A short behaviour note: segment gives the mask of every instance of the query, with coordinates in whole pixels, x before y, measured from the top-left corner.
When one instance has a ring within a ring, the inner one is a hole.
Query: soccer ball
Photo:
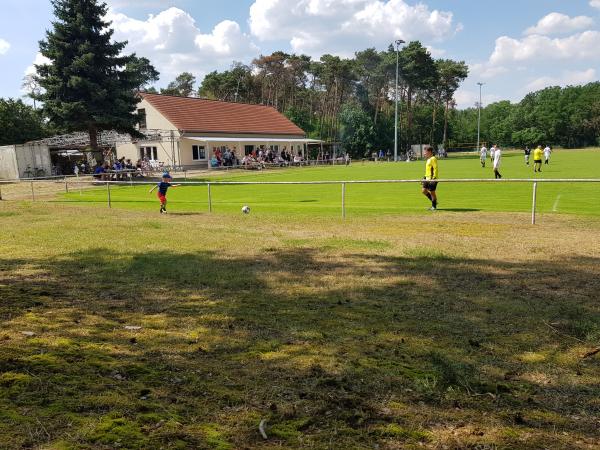
[[[249,214],[250,212],[250,207],[246,205],[244,205],[241,210],[243,214]]]

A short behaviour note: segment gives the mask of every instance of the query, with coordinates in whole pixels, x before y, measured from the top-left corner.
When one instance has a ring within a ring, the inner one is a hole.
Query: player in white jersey
[[[494,160],[494,154],[496,150],[496,145],[493,145],[490,149],[490,155],[491,161],[493,164]]]
[[[549,162],[552,151],[550,147],[551,146],[546,146],[543,151],[544,155],[545,163],[547,165],[549,165]]]
[[[480,154],[480,158],[481,166],[484,167],[485,167],[486,160],[487,156],[487,149],[484,144],[484,146],[481,147]]]
[[[497,179],[503,178],[499,171],[501,163],[501,159],[502,153],[500,148],[495,145],[494,146],[494,158],[493,165],[495,177]]]

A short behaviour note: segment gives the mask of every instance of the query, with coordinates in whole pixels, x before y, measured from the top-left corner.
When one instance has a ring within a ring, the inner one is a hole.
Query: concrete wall
[[[22,145],[0,147],[0,178],[5,179],[12,179],[36,177],[36,169],[40,169],[38,176],[52,176],[52,167],[49,147],[45,145],[29,144]]]
[[[18,169],[17,162],[15,154],[15,146],[2,146],[0,149],[0,179],[7,180],[13,180],[18,178]]]
[[[15,149],[16,156],[19,173],[20,178],[36,177],[35,173],[36,169],[43,169],[43,175],[41,172],[38,176],[52,176],[52,167],[49,147],[46,145],[26,144],[24,145],[17,145]],[[29,173],[25,173],[29,170]]]

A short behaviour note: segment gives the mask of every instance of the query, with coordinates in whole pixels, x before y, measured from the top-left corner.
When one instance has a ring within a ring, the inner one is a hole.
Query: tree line
[[[460,84],[468,75],[468,67],[464,62],[445,59],[435,60],[420,42],[413,41],[397,52],[391,45],[385,52],[371,48],[357,52],[353,58],[344,58],[327,54],[316,60],[308,56],[291,54],[280,51],[256,57],[250,65],[235,62],[229,70],[212,72],[205,76],[198,90],[194,89],[196,78],[190,73],[182,73],[160,93],[187,96],[192,95],[225,101],[235,101],[272,106],[284,114],[314,138],[340,143],[354,156],[361,156],[381,147],[389,149],[393,146],[396,90],[396,59],[400,72],[397,92],[400,111],[400,147],[416,141],[440,143],[449,141],[448,124],[450,112],[455,106],[453,97]]]
[[[211,72],[202,81],[198,90],[194,75],[187,72],[180,75],[160,93],[172,95],[196,96],[225,101],[235,101],[273,106],[306,131],[310,137],[339,143],[354,156],[363,156],[379,149],[392,150],[394,143],[396,50],[390,46],[386,51],[368,49],[355,53],[354,58],[346,59],[326,54],[318,60],[282,52],[256,58],[249,66],[235,61],[229,70]],[[465,62],[446,59],[434,59],[420,42],[414,41],[399,51],[399,110],[400,148],[405,149],[412,144],[441,144],[446,148],[474,147],[477,140],[478,107],[457,110],[454,95],[469,73]],[[498,101],[481,109],[481,142],[494,143],[507,147],[520,147],[545,144],[570,148],[600,145],[600,82],[582,86],[552,87],[530,93],[520,102]]]
[[[481,110],[481,139],[491,143],[520,148],[542,144],[572,148],[600,145],[600,82],[594,82],[583,86],[551,87],[528,94],[519,104],[502,101],[488,105]],[[450,123],[451,131],[454,142],[459,143],[473,142],[477,134],[477,119],[478,111],[476,107],[452,112]]]

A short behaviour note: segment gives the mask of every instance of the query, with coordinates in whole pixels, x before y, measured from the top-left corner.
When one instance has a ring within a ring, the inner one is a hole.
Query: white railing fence
[[[346,185],[384,184],[422,184],[422,179],[404,179],[402,180],[359,180],[337,181],[177,181],[177,185],[190,186],[206,186],[208,197],[208,211],[212,213],[213,209],[213,202],[211,186],[273,185],[339,185],[341,189],[341,212],[342,218],[346,218]],[[35,185],[39,183],[47,183],[64,184],[64,191],[68,194],[70,187],[80,187],[86,185],[93,187],[106,187],[107,197],[107,206],[112,209],[111,186],[130,186],[141,185],[152,186],[156,185],[156,181],[134,181],[132,177],[129,181],[114,181],[94,180],[90,181],[72,177],[55,177],[51,179],[0,180],[0,202],[2,199],[2,185],[30,183],[31,200],[36,201]],[[552,183],[600,183],[600,179],[438,179],[438,183],[495,183],[499,184],[514,183],[532,183],[532,194],[531,224],[536,225],[537,192],[539,183],[547,184]]]

